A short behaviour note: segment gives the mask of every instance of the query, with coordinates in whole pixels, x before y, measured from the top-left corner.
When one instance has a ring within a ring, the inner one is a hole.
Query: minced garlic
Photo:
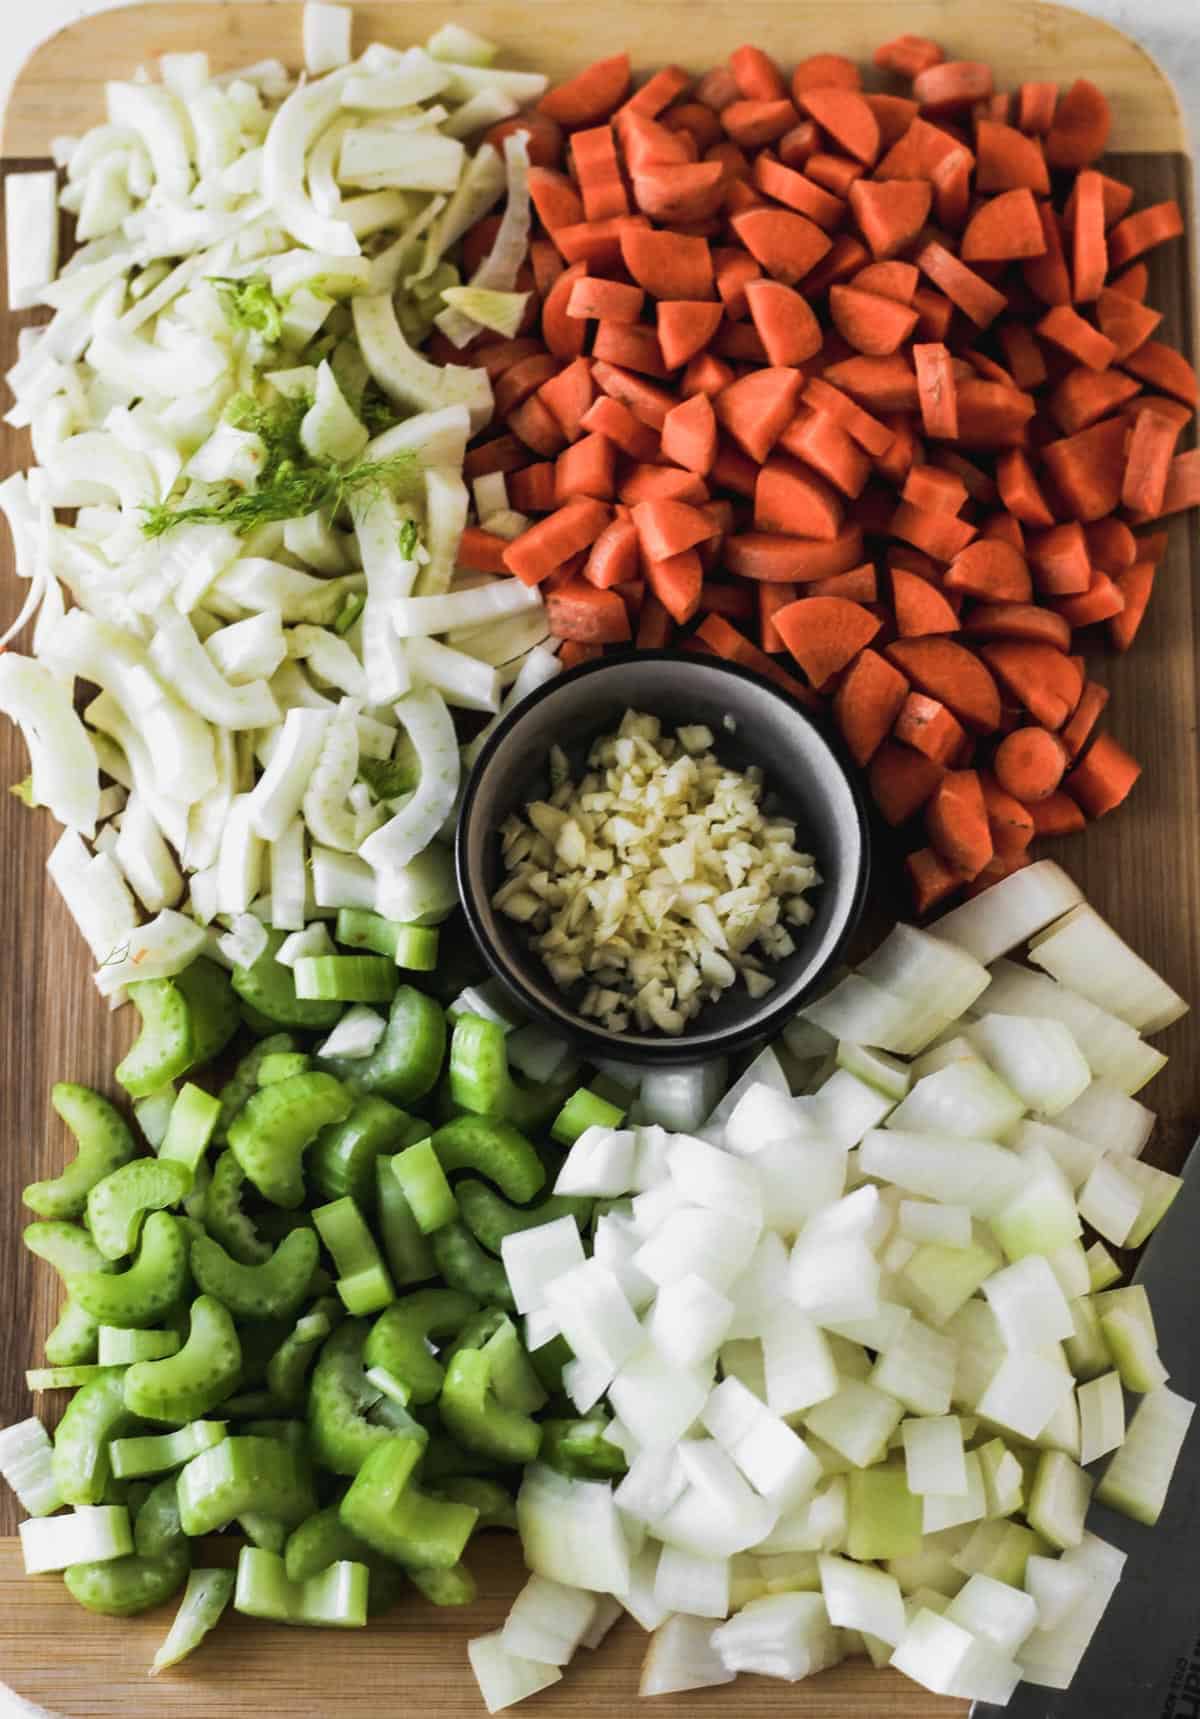
[[[804,926],[813,916],[804,894],[820,881],[812,856],[796,851],[794,822],[763,812],[763,773],[755,766],[743,773],[723,765],[712,752],[713,734],[705,725],[684,726],[665,739],[658,718],[629,710],[616,733],[594,743],[583,780],[573,783],[562,751],[554,747],[550,759],[551,796],[506,819],[501,834],[507,879],[493,897],[495,907],[533,930],[531,942],[561,990],[584,986],[579,1012],[613,1031],[656,1029],[675,1036],[740,976],[753,998],[764,996],[775,984],[762,964],[788,956],[795,946],[787,926]]]

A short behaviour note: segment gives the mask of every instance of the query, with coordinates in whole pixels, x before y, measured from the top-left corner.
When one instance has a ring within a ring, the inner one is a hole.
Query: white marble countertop
[[[1193,140],[1200,140],[1200,8],[1195,0],[1137,0],[1072,0],[1077,8],[1104,18],[1140,40],[1172,78],[1179,92]],[[20,5],[14,0],[3,5],[4,27],[0,40],[0,109],[19,68],[37,43],[79,17],[122,5],[126,0],[42,0],[36,5]]]

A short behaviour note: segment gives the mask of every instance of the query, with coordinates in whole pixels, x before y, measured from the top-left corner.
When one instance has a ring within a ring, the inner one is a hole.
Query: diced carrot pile
[[[530,128],[534,225],[526,328],[517,340],[482,339],[464,354],[435,335],[437,359],[488,367],[498,418],[467,456],[467,475],[507,472],[511,507],[538,518],[508,546],[473,542],[474,562],[541,586],[568,664],[629,644],[709,652],[758,670],[813,709],[827,703],[885,821],[915,836],[907,865],[918,912],[1024,866],[1034,836],[1067,833],[1120,804],[1140,767],[1099,725],[1108,694],[1089,675],[1081,646],[1099,638],[1128,650],[1143,618],[1166,537],[1140,528],[1200,503],[1200,451],[1177,451],[1197,406],[1197,379],[1187,359],[1157,338],[1161,315],[1147,304],[1147,253],[1183,232],[1175,202],[1134,210],[1132,189],[1097,167],[1109,134],[1108,101],[1087,79],[997,91],[988,65],[947,59],[938,44],[907,35],[878,49],[874,67],[908,82],[906,92],[867,93],[855,64],[821,53],[787,73],[749,45],[700,78],[668,66],[635,91],[626,55],[591,65],[499,130]],[[465,250],[486,253],[493,217],[465,237]]]

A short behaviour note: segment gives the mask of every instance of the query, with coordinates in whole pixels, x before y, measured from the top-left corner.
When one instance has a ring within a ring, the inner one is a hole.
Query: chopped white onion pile
[[[525,133],[496,148],[463,143],[543,91],[544,77],[494,68],[493,45],[454,26],[403,52],[376,42],[351,63],[349,10],[315,3],[304,9],[304,81],[274,61],[213,77],[202,53],[107,87],[108,124],[55,147],[67,181],[57,203],[53,173],[11,174],[7,182],[9,305],[50,304],[51,322],[23,332],[8,423],[31,430],[37,466],[0,484],[0,499],[29,595],[0,645],[36,616],[32,656],[0,658],[0,709],[23,729],[32,759],[26,799],[47,806],[66,828],[49,867],[98,962],[103,993],[119,1003],[125,978],[175,973],[200,949],[229,965],[252,959],[252,920],[290,933],[346,905],[435,920],[455,899],[445,835],[464,772],[449,706],[499,713],[505,688],[517,699],[559,671],[538,592],[457,567],[461,532],[471,522],[519,531],[501,473],[469,489],[461,473],[467,440],[493,409],[486,369],[431,364],[415,349],[440,320],[473,334],[468,308],[494,328],[526,250],[529,214]],[[465,294],[450,253],[465,231],[501,203],[501,231]],[[78,248],[57,270],[58,203],[75,214]],[[78,680],[101,689],[80,716],[73,705]]]
[[[551,792],[506,820],[501,831],[506,879],[493,897],[494,905],[531,931],[531,943],[560,989],[582,986],[579,1013],[613,1031],[656,1029],[674,1036],[740,978],[752,997],[765,996],[775,983],[764,965],[791,954],[795,946],[789,927],[808,924],[814,911],[805,894],[821,882],[812,856],[797,850],[795,823],[764,808],[762,771],[754,766],[744,773],[717,761],[710,729],[693,723],[666,737],[658,717],[628,710],[616,731],[594,741],[583,777],[574,783],[557,748],[551,760]]]
[[[590,1127],[567,1152],[555,1190],[602,1199],[590,1259],[570,1218],[507,1236],[502,1254],[531,1349],[561,1333],[574,1353],[563,1386],[629,1462],[620,1484],[568,1479],[543,1465],[527,1468],[517,1510],[530,1579],[502,1631],[473,1645],[472,1659],[493,1712],[557,1678],[607,1595],[651,1633],[641,1685],[644,1695],[707,1687],[747,1670],[796,1681],[859,1651],[943,1695],[1004,1705],[1021,1679],[1056,1688],[1068,1685],[1114,1589],[1124,1556],[1085,1529],[1091,1494],[1149,1524],[1159,1516],[1193,1408],[1169,1389],[1144,1289],[1113,1287],[1118,1274],[1102,1245],[1083,1250],[1081,1212],[1117,1245],[1159,1221],[1180,1181],[1143,1165],[1125,1113],[1132,1070],[1150,1065],[1125,1034],[1102,1031],[1115,938],[1054,865],[1041,861],[960,910],[965,942],[996,962],[991,974],[955,936],[953,914],[933,934],[897,926],[868,961],[805,1011],[775,1050],[763,1051],[714,1111],[701,1069],[681,1072],[669,1101],[673,1133],[661,1126],[648,1077],[622,1129]],[[1069,933],[1072,990],[1004,957],[1060,948]],[[1139,1013],[1167,1014],[1166,988],[1140,961]],[[1038,1014],[1009,1011],[1028,981]],[[1070,1130],[1087,1102],[1093,1122],[1083,1136]],[[1086,1055],[1067,1020],[1086,1027]],[[638,1071],[608,1070],[632,1086]]]

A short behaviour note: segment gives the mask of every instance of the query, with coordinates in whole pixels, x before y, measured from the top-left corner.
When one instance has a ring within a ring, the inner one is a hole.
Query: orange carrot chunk
[[[823,378],[813,377],[805,385],[802,398],[806,405],[833,418],[841,428],[869,454],[880,455],[886,453],[894,439],[894,432],[884,424],[867,413],[846,395]]]
[[[1075,711],[1061,733],[1061,738],[1069,760],[1073,761],[1077,759],[1090,739],[1094,729],[1109,700],[1109,690],[1098,683],[1089,681],[1085,684]]]
[[[951,356],[947,348],[939,343],[918,343],[911,349],[916,371],[918,397],[926,435],[955,441],[958,435],[957,389]]]
[[[1105,234],[1104,177],[1091,168],[1080,173],[1074,188],[1073,277],[1072,296],[1076,302],[1090,302],[1097,298],[1104,285],[1109,260],[1108,245]]]
[[[1058,736],[1041,727],[1030,726],[1016,729],[1002,740],[996,750],[993,761],[995,776],[1002,788],[1026,805],[1046,798],[1060,786],[1067,764],[1066,750]]]
[[[702,562],[695,549],[691,548],[661,559],[644,558],[644,564],[647,578],[652,590],[673,620],[682,626],[698,612],[703,578]]]
[[[1075,630],[1114,618],[1124,610],[1124,598],[1120,589],[1106,573],[1096,571],[1086,592],[1059,600],[1055,604],[1056,611]]]
[[[773,280],[751,279],[745,283],[744,297],[771,366],[798,366],[821,349],[823,337],[817,318],[806,300],[793,289]]]
[[[932,844],[952,868],[968,877],[975,877],[993,857],[994,847],[985,803],[978,773],[973,770],[947,771],[940,781],[926,808],[927,829]]]
[[[583,578],[575,578],[546,594],[546,613],[551,633],[555,637],[593,644],[615,644],[628,641],[631,635],[627,610],[619,595],[610,590],[602,589]]]
[[[1164,502],[1179,426],[1152,408],[1138,413],[1129,441],[1121,497],[1122,505],[1135,512],[1153,516],[1159,514]]]
[[[958,617],[948,601],[937,588],[913,573],[898,569],[892,571],[892,599],[897,630],[902,638],[956,632],[959,627]]]
[[[900,495],[903,500],[933,511],[943,511],[958,514],[968,500],[968,491],[961,479],[951,472],[929,465],[911,467]]]
[[[980,275],[968,267],[935,240],[925,245],[915,260],[922,272],[966,315],[980,327],[988,327],[1006,307],[1008,301]]]
[[[876,48],[872,60],[876,67],[912,79],[922,72],[942,62],[945,56],[941,47],[930,39],[907,33]]]
[[[893,257],[910,246],[924,227],[932,205],[933,185],[920,181],[880,183],[858,179],[849,188],[849,202],[856,222],[874,258],[882,260]]]
[[[679,164],[648,164],[631,174],[635,202],[642,213],[658,221],[674,223],[709,220],[720,209],[724,193],[725,172],[719,161],[704,161]]]
[[[980,772],[980,782],[996,856],[1010,857],[1023,853],[1032,840],[1034,832],[1033,818],[1028,808],[1009,792],[988,772]]]
[[[966,885],[969,880],[932,848],[922,848],[907,855],[904,862],[913,902],[913,912],[921,919],[931,913]]]
[[[766,459],[775,443],[795,414],[803,381],[801,371],[786,367],[771,367],[746,374],[720,393],[713,402],[718,421],[750,458],[760,463]]]
[[[1036,333],[1063,349],[1093,371],[1104,371],[1116,356],[1116,348],[1106,336],[1077,313],[1072,306],[1052,306],[1036,326]]]
[[[798,118],[797,111],[789,98],[770,100],[740,99],[723,108],[720,116],[722,127],[735,144],[744,150],[757,148],[777,141],[795,126]]]
[[[605,589],[627,582],[637,577],[640,559],[638,534],[631,520],[626,518],[616,518],[604,529],[591,546],[584,569],[584,577],[597,587]]]
[[[879,582],[875,567],[871,562],[841,573],[814,580],[804,585],[804,594],[812,596],[837,596],[866,605],[874,605],[879,599]],[[800,593],[793,587],[793,596],[791,600],[795,600]]]
[[[874,637],[882,625],[879,619],[860,605],[835,597],[803,598],[781,610],[775,615],[775,624],[787,647],[815,688],[825,687]]]
[[[1046,137],[1045,148],[1048,164],[1054,169],[1078,169],[1087,167],[1103,153],[1107,143],[1111,122],[1109,103],[1103,93],[1087,79],[1078,79],[1058,102],[1051,128]]]
[[[549,116],[538,112],[527,112],[500,122],[488,129],[484,137],[502,156],[504,140],[508,135],[520,133],[525,134],[530,162],[539,167],[553,167],[561,157],[563,140],[561,127]]]
[[[1195,372],[1184,355],[1156,340],[1148,340],[1123,360],[1123,367],[1162,392],[1173,396],[1189,407],[1195,407],[1200,399]]]
[[[873,798],[885,821],[893,827],[906,823],[928,800],[942,777],[942,767],[917,751],[886,740],[873,755],[868,772],[868,784]]]
[[[622,53],[589,65],[571,78],[549,89],[537,103],[538,112],[571,130],[598,124],[610,116],[628,94],[631,78],[629,55]]]
[[[721,304],[700,300],[660,299],[657,305],[657,337],[664,364],[669,371],[679,368],[707,347],[721,320]]]
[[[738,91],[746,100],[775,100],[784,96],[787,87],[780,69],[773,59],[758,47],[747,44],[736,48],[729,57],[728,65]]]
[[[662,432],[662,451],[665,457],[692,472],[703,475],[711,469],[717,453],[717,424],[711,403],[705,394],[697,394],[684,401],[667,415]]]
[[[583,202],[585,218],[589,221],[599,221],[627,214],[629,206],[611,127],[607,124],[575,132],[571,139],[570,152]]]
[[[654,431],[638,419],[619,401],[606,395],[601,395],[593,401],[580,421],[580,426],[584,431],[604,433],[624,454],[637,461],[650,461],[656,456],[659,448],[659,441]]]
[[[908,543],[940,562],[951,562],[976,536],[976,527],[954,516],[916,507],[902,501],[892,515],[888,529],[891,535]]]
[[[533,585],[545,579],[573,555],[588,549],[611,519],[611,509],[602,502],[588,497],[570,502],[548,518],[530,527],[509,545],[504,554],[505,566],[526,584]]]
[[[566,448],[557,458],[555,475],[556,502],[561,504],[580,496],[589,496],[602,501],[612,501],[615,491],[615,446],[606,436],[590,433]]]
[[[568,361],[577,357],[582,353],[586,335],[585,321],[568,314],[568,307],[575,284],[586,276],[588,266],[582,261],[571,265],[557,278],[542,304],[541,328],[542,336],[550,353],[557,359]]]
[[[972,542],[956,556],[945,574],[945,588],[991,603],[1029,603],[1032,597],[1032,583],[1028,565],[1024,555],[1009,544],[993,537]]]
[[[858,89],[826,85],[822,87],[810,87],[797,94],[798,105],[832,137],[848,155],[867,166],[874,162],[879,152],[880,140],[878,121]]]
[[[1052,730],[1060,729],[1074,710],[1082,690],[1083,674],[1070,659],[1050,645],[1006,640],[983,645],[981,653],[988,666],[1039,723]]]
[[[503,558],[508,540],[479,526],[468,525],[464,529],[460,538],[457,553],[457,564],[460,569],[479,573],[502,574],[508,571]]]
[[[967,741],[965,730],[952,713],[943,703],[922,693],[909,692],[896,717],[893,733],[895,740],[914,749],[936,765],[947,766],[960,756]]]
[[[1118,504],[1124,475],[1125,426],[1118,418],[1102,421],[1071,437],[1048,444],[1041,451],[1041,459],[1047,468],[1067,511],[1078,521],[1086,523],[1112,513]]]
[[[749,532],[730,536],[725,543],[726,566],[730,572],[756,581],[808,583],[847,572],[861,563],[863,546],[860,528],[850,527],[831,543],[811,542],[783,535]]]
[[[820,701],[812,691],[768,656],[735,628],[722,616],[710,612],[699,626],[695,636],[718,656],[761,674],[809,709],[820,709]]]
[[[1000,725],[1001,711],[999,691],[989,667],[970,651],[948,638],[929,637],[898,640],[886,647],[886,654],[917,689],[945,704],[963,725],[976,732],[991,733]]]
[[[857,65],[851,60],[839,54],[823,52],[809,56],[796,66],[791,82],[792,91],[798,103],[804,91],[835,88],[846,90],[858,90],[861,86],[861,78]]]
[[[839,224],[845,209],[845,204],[805,175],[780,161],[767,149],[756,157],[753,168],[753,182],[758,191],[813,221],[829,232]]]
[[[801,412],[780,436],[779,446],[814,468],[847,497],[854,499],[862,493],[870,472],[870,465],[865,455],[833,417],[821,412]]]
[[[547,232],[553,233],[557,228],[575,225],[584,220],[583,200],[566,175],[549,167],[534,166],[529,169],[528,182],[530,197],[539,219]]]
[[[1000,495],[1007,509],[1021,524],[1050,527],[1054,522],[1054,517],[1050,510],[1026,455],[1017,447],[1001,452],[996,461],[996,480]]]
[[[1048,195],[1050,190],[1049,175],[1042,146],[1036,139],[1009,125],[981,118],[975,128],[976,168],[975,183],[980,192],[993,193],[1025,188],[1040,195]]]
[[[581,356],[540,386],[537,397],[553,416],[568,441],[575,441],[582,432],[583,419],[594,401],[595,395],[590,363]]]
[[[1124,651],[1129,649],[1142,623],[1152,593],[1156,569],[1151,562],[1141,562],[1115,576],[1115,583],[1123,599],[1124,607],[1108,621],[1109,640],[1117,650]]]
[[[784,209],[747,209],[733,216],[732,225],[739,239],[768,273],[786,285],[792,285],[804,278],[830,249],[831,240],[820,228],[803,216]]]
[[[754,523],[757,530],[782,532],[797,536],[832,542],[838,535],[842,524],[842,503],[836,491],[818,475],[797,462],[776,453],[760,468],[755,489]]]
[[[982,203],[968,223],[961,240],[960,253],[963,260],[971,262],[1001,262],[1041,256],[1046,252],[1046,242],[1037,206],[1031,190],[1022,187],[1003,192]]]
[[[905,305],[849,285],[834,285],[829,289],[828,302],[833,323],[848,344],[860,352],[875,356],[885,356],[897,351],[912,332],[917,320],[917,312]]]
[[[963,632],[972,639],[1012,639],[1048,644],[1065,653],[1070,648],[1071,626],[1062,614],[1029,602],[1001,602],[997,603],[981,603],[973,607],[963,623]]]
[[[1120,221],[1109,234],[1108,245],[1110,262],[1114,268],[1121,267],[1149,249],[1182,235],[1184,228],[1181,212],[1175,200],[1171,199],[1148,207]]]
[[[625,226],[620,233],[620,252],[626,267],[636,282],[657,299],[678,300],[710,299],[715,295],[711,254],[706,240],[669,232],[629,226]]]
[[[594,362],[592,366],[592,377],[597,386],[606,394],[621,402],[635,418],[659,432],[667,415],[677,402],[674,395],[629,371],[608,363]]]
[[[991,67],[984,63],[971,61],[944,61],[918,72],[913,81],[913,93],[926,113],[936,117],[947,116],[970,109],[975,103],[991,96],[994,87]]]
[[[674,500],[663,499],[641,502],[634,506],[632,516],[644,555],[652,560],[662,561],[681,554],[711,536],[713,532],[711,520],[696,508]]]
[[[1029,546],[1029,559],[1037,578],[1039,590],[1051,597],[1076,595],[1086,591],[1091,582],[1092,572],[1085,534],[1078,523],[1070,523],[1055,527],[1031,539]]]
[[[619,323],[636,323],[640,315],[645,296],[641,289],[620,282],[585,276],[578,279],[573,283],[567,304],[567,314],[572,317],[596,319]]]
[[[834,715],[845,743],[856,763],[861,767],[866,765],[886,739],[906,698],[909,684],[895,667],[872,649],[864,649],[848,669],[835,694],[833,704]]]
[[[1065,790],[1089,818],[1102,817],[1119,805],[1128,795],[1141,773],[1141,767],[1119,743],[1106,733],[1101,733],[1074,766],[1064,783]]]

